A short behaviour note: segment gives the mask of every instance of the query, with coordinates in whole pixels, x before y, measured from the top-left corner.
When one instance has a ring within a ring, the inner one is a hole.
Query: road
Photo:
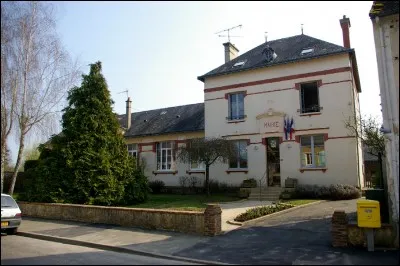
[[[35,239],[14,235],[1,236],[1,265],[80,265],[86,264],[93,265],[167,265],[197,265],[195,264],[186,262],[163,259],[149,257],[137,255],[121,253],[90,248],[80,246],[70,245]]]

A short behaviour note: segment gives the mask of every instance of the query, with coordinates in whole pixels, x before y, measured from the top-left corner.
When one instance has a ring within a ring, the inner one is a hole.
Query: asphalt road
[[[197,265],[195,264],[186,262],[163,259],[149,257],[137,255],[114,252],[90,248],[47,241],[13,235],[1,236],[1,265],[81,265],[85,264],[92,265],[176,265]]]

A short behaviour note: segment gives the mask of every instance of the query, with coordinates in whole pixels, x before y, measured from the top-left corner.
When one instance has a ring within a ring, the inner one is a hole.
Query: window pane
[[[311,136],[301,136],[300,138],[301,146],[310,146],[311,148]]]
[[[194,169],[198,169],[198,163],[196,162],[191,162],[191,168]]]
[[[230,160],[229,167],[230,168],[238,168],[238,163],[237,159],[232,159],[234,160]]]
[[[167,145],[164,147],[168,148],[172,148],[172,142],[166,142],[165,144]]]
[[[237,118],[242,119],[244,118],[244,95],[245,94],[242,93],[238,94],[238,113],[239,117]]]
[[[315,166],[318,167],[325,167],[326,162],[325,161],[325,155],[324,146],[314,146],[314,152]]]
[[[238,108],[236,99],[237,97],[237,95],[235,94],[231,94],[230,97],[231,101],[230,99],[230,118],[233,119],[237,119],[237,112],[238,112],[237,108]]]
[[[313,136],[314,144],[315,145],[322,145],[323,147],[324,143],[324,136],[322,135],[315,135],[317,136]]]
[[[311,146],[302,146],[301,149],[301,161],[302,167],[308,167],[312,166],[312,159]]]
[[[242,168],[247,168],[247,141],[245,140],[239,142],[239,160],[240,164],[239,167]]]

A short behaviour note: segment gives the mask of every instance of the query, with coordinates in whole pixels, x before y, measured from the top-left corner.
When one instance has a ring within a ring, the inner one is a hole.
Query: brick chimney
[[[344,15],[342,19],[340,19],[341,29],[342,27],[343,41],[343,46],[346,48],[351,48],[350,43],[349,29],[351,26],[350,21],[351,20]]]
[[[237,55],[239,51],[232,43],[228,42],[223,44],[225,48],[225,63],[226,63],[237,57]]]
[[[131,126],[131,101],[129,96],[126,102],[126,116],[127,120],[126,121],[126,129],[129,130]]]

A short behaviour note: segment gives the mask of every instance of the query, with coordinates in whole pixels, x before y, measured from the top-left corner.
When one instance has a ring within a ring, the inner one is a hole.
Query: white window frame
[[[157,171],[170,171],[174,170],[174,144],[176,144],[172,141],[167,141],[163,142],[157,142],[156,145],[156,163]],[[166,157],[166,161],[165,164],[166,168],[164,169],[162,169],[163,161],[163,150],[165,150]],[[168,168],[168,151],[171,151],[171,155],[170,168]],[[170,143],[170,148],[164,147],[163,146],[164,144],[168,144],[166,143]],[[159,159],[160,157],[160,162],[158,161]],[[157,155],[159,154],[160,156]]]
[[[326,157],[324,154],[324,160],[325,164],[321,166],[316,166],[315,149],[314,141],[314,137],[318,136],[322,136],[323,138],[323,134],[317,134],[313,135],[306,135],[300,136],[300,156],[301,156],[300,160],[301,168],[325,168],[326,166]],[[303,165],[303,155],[306,154],[310,154],[310,152],[303,153],[302,150],[303,145],[302,144],[301,139],[304,137],[310,137],[311,154],[311,158],[312,164],[307,164]],[[324,148],[323,150],[326,154],[325,145],[325,139],[323,142],[324,145],[323,146]]]
[[[242,170],[247,170],[248,168],[248,159],[247,140],[234,140],[235,146],[236,144],[237,152],[236,157],[237,163],[237,167],[231,167],[229,161],[229,169]],[[240,162],[240,144],[241,142],[245,143],[246,157],[247,167],[241,167]]]
[[[127,148],[129,156],[133,157],[138,158],[138,144],[127,144]]]
[[[236,93],[232,93],[228,94],[228,106],[229,104],[228,113],[228,120],[241,120],[245,118],[244,101],[244,92],[238,92]],[[241,117],[240,113],[240,109],[239,105],[240,103],[239,99],[239,95],[243,95],[243,100],[242,105],[243,103],[243,114]],[[236,110],[234,110],[234,113],[236,114],[232,114],[232,101],[235,101],[236,103]],[[232,99],[233,98],[235,99]]]

